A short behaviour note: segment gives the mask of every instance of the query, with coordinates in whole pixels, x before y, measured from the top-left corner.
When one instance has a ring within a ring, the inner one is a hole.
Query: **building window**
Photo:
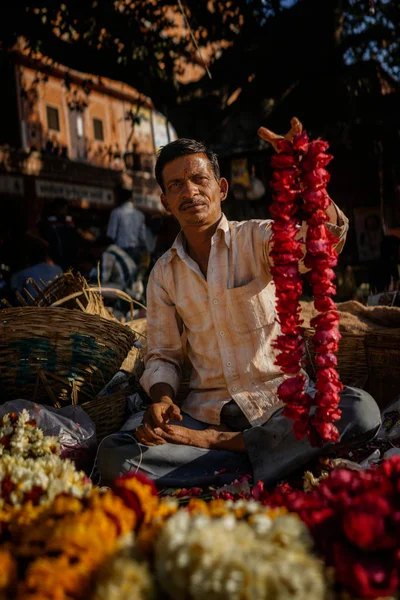
[[[59,113],[58,109],[50,106],[46,106],[47,120],[48,129],[50,129],[56,131],[60,131]]]
[[[78,138],[83,138],[84,134],[84,126],[83,119],[82,115],[78,114],[76,119],[76,123],[77,133]]]
[[[105,141],[104,140],[103,121],[101,119],[93,118],[93,124],[94,136],[95,140],[101,141]]]

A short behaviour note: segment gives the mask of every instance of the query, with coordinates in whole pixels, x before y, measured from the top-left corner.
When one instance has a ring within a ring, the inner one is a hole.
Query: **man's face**
[[[166,164],[162,173],[165,192],[160,196],[165,209],[177,219],[182,229],[208,227],[218,221],[221,215],[221,202],[227,197],[228,185],[226,179],[222,178],[217,181],[208,158],[203,154],[199,153],[180,157]]]

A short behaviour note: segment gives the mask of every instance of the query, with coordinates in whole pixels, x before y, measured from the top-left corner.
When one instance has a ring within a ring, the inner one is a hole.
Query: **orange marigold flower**
[[[137,517],[134,510],[127,506],[124,500],[109,491],[105,493],[97,492],[90,495],[88,504],[91,510],[98,509],[104,512],[110,520],[112,520],[116,526],[118,536],[122,536],[134,529],[137,525]]]
[[[91,572],[81,565],[71,564],[66,555],[54,558],[40,558],[30,565],[27,570],[24,582],[18,586],[16,600],[59,600],[68,600],[71,598],[87,598],[89,595],[89,586],[91,582]]]
[[[16,580],[17,570],[17,565],[11,553],[8,549],[0,549],[0,597],[3,597],[3,594],[7,592],[14,584]]]
[[[221,499],[213,499],[213,500],[209,502],[208,506],[209,514],[212,518],[221,517],[226,515],[229,513],[229,509],[227,506],[225,501]]]
[[[127,475],[117,478],[114,483],[113,490],[125,503],[130,508],[135,511],[137,519],[137,526],[144,522],[146,523],[151,521],[154,513],[158,507],[159,501],[154,483],[144,475],[140,473],[133,475]]]
[[[203,500],[196,498],[191,498],[187,506],[187,510],[192,513],[194,514],[198,514],[200,513],[204,514],[209,515],[209,507],[207,503]]]
[[[161,500],[158,507],[154,513],[151,522],[143,523],[140,527],[137,536],[137,541],[138,547],[143,554],[147,555],[152,554],[155,542],[163,529],[167,520],[176,513],[179,507],[178,503],[176,503],[169,501]]]

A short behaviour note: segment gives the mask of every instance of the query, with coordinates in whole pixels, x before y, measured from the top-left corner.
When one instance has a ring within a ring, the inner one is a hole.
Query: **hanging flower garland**
[[[337,254],[334,248],[336,240],[326,227],[328,217],[325,211],[332,203],[325,189],[330,176],[325,167],[333,157],[326,152],[328,144],[320,140],[309,142],[308,135],[304,132],[294,137],[293,141],[281,140],[278,144],[279,155],[272,157],[274,201],[271,207],[273,239],[272,250],[270,254],[273,264],[271,271],[276,288],[277,312],[282,332],[273,344],[279,352],[275,362],[285,374],[292,375],[278,387],[278,395],[285,404],[284,415],[294,420],[293,430],[298,439],[308,435],[312,444],[317,446],[326,441],[334,442],[338,440],[339,434],[334,422],[340,418],[339,395],[342,385],[336,370],[337,360],[335,355],[340,337],[338,329],[339,317],[331,296],[337,291],[332,281],[335,276],[333,269],[337,262]],[[314,399],[305,391],[306,377],[300,370],[305,348],[299,302],[302,291],[302,281],[298,263],[303,257],[302,245],[298,238],[299,226],[303,217],[307,224],[305,267],[309,269],[308,278],[312,286],[315,307],[319,313],[310,323],[315,329],[313,340],[316,351],[315,363],[317,367],[316,386],[317,392]],[[314,415],[310,417],[310,409],[315,404],[316,408]]]

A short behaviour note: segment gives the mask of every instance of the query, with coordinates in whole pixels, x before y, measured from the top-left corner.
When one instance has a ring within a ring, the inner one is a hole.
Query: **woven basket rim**
[[[14,397],[23,390],[25,394],[34,395],[38,394],[44,404],[50,401],[55,405],[68,401],[71,394],[72,403],[83,404],[81,396],[84,401],[95,396],[118,371],[137,338],[134,332],[120,323],[74,309],[30,306],[6,309],[0,313],[0,381],[5,399]]]
[[[62,307],[50,307],[28,306],[26,307],[17,307],[7,308],[0,310],[0,326],[6,320],[17,316],[20,318],[22,314],[28,316],[34,315],[37,318],[42,315],[48,325],[51,316],[65,316],[66,322],[70,322],[75,319],[82,325],[91,324],[100,324],[109,329],[110,327],[116,331],[123,331],[134,340],[132,343],[137,340],[137,336],[134,331],[120,322],[106,319],[96,314],[90,314],[77,309],[69,309]]]

